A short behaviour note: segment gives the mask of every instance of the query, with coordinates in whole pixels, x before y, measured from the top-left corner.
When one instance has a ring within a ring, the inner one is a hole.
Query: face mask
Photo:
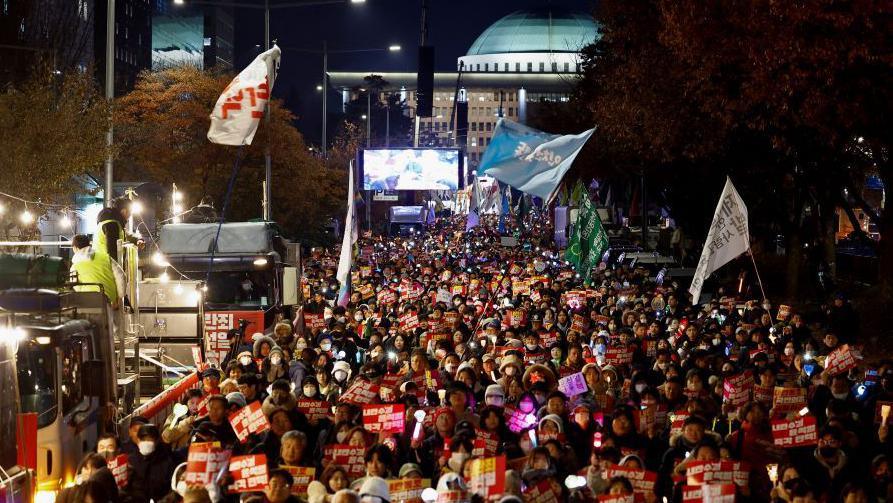
[[[713,345],[716,346],[720,345],[722,341],[720,338],[714,338],[713,341]]]
[[[793,355],[794,351],[794,349],[790,347],[786,347],[784,350],[784,354],[787,356],[789,356]]]
[[[525,346],[527,350],[528,350],[532,351],[536,349],[537,345],[535,344],[526,344]]]
[[[317,391],[315,387],[311,386],[305,386],[304,388],[303,386],[303,391],[304,395],[309,397],[311,396],[315,396]]]
[[[185,496],[185,494],[188,488],[188,486],[185,480],[181,480],[177,482],[175,490],[180,496]]]
[[[462,464],[469,456],[467,453],[452,453],[450,458],[448,464],[451,470],[455,472],[459,472],[461,468]]]
[[[844,400],[845,399],[848,397],[848,392],[845,392],[841,393],[832,393],[833,397],[836,399]]]
[[[336,438],[338,443],[341,444],[346,440],[347,436],[347,432],[345,431],[341,431],[336,434]]]
[[[600,354],[604,354],[606,351],[606,345],[604,344],[596,344],[595,347],[596,353]]]
[[[825,458],[830,458],[834,456],[837,450],[836,448],[832,447],[820,447],[818,450],[820,455]]]
[[[271,357],[270,360],[273,365],[278,365],[281,363],[282,359],[282,358],[278,356],[273,356],[275,357]]]
[[[446,371],[451,374],[454,373],[457,367],[455,364],[447,364],[445,367]]]
[[[667,363],[658,363],[657,365],[660,370],[662,371],[666,371],[669,366],[669,364]]]
[[[324,351],[329,351],[331,348],[331,342],[329,342],[328,341],[320,344],[320,349],[322,349]]]
[[[245,356],[239,358],[239,362],[244,366],[248,366],[251,362],[251,358],[247,356]]]
[[[340,382],[345,381],[347,377],[346,373],[342,370],[338,370],[333,373],[333,376],[335,380]]]
[[[496,395],[486,396],[485,399],[486,404],[491,406],[498,407],[502,407],[504,404],[504,397]]]
[[[648,384],[642,383],[637,383],[634,387],[637,393],[641,393],[646,389],[647,385]]]
[[[360,313],[358,313],[354,315],[354,317],[355,321],[360,322],[364,319],[362,314]]]
[[[138,448],[141,455],[147,456],[153,453],[155,449],[155,443],[152,441],[139,441],[138,444]]]

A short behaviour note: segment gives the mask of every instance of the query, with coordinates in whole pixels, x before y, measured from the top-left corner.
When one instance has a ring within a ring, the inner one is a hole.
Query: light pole
[[[327,160],[327,116],[328,76],[328,58],[329,54],[342,54],[353,53],[376,52],[397,52],[401,51],[401,46],[397,44],[393,44],[385,48],[370,48],[354,49],[332,50],[328,49],[327,41],[323,41],[323,50],[286,47],[281,48],[283,51],[288,50],[316,54],[321,54],[323,59],[323,77],[322,84],[316,88],[322,92],[322,131],[321,144],[323,158]]]
[[[279,3],[271,5],[269,0],[264,0],[263,6],[247,3],[220,1],[198,0],[190,0],[188,4],[260,9],[264,9],[264,39],[266,52],[270,49],[270,9],[294,8],[349,3],[356,4],[365,3],[365,0],[307,0],[295,2]],[[265,147],[265,169],[263,217],[265,221],[271,221],[272,199],[272,183],[270,136],[269,130],[270,122],[269,98],[265,106],[265,123],[267,131],[267,139]],[[186,0],[172,0],[175,5],[186,5]],[[109,169],[110,159],[107,163],[107,176],[110,180]],[[115,0],[108,0],[111,6]],[[269,82],[271,89],[273,88],[273,82]]]
[[[115,0],[108,0],[107,5],[106,28],[106,45],[105,96],[110,106],[114,98],[114,67],[115,45]],[[105,206],[110,208],[112,204],[113,178],[114,162],[112,154],[113,140],[113,122],[110,116],[109,121],[108,129],[106,133],[107,155],[105,163],[105,177],[104,200]]]

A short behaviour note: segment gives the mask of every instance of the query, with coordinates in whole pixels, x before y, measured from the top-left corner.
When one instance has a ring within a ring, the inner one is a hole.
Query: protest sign
[[[329,414],[330,406],[329,402],[322,400],[317,400],[305,398],[297,399],[297,409],[306,416],[308,420],[317,420],[326,418]]]
[[[602,494],[597,497],[598,503],[634,503],[637,501],[634,494]],[[556,500],[549,500],[552,501],[558,501]]]
[[[241,443],[245,442],[250,434],[255,434],[263,432],[269,429],[270,425],[265,415],[261,409],[261,402],[255,401],[231,414],[229,420],[237,437]]]
[[[610,347],[606,349],[605,356],[605,365],[620,366],[628,365],[632,362],[633,350],[627,347]]]
[[[379,304],[386,305],[392,304],[396,302],[397,298],[396,293],[392,290],[388,288],[385,288],[377,293],[377,300]]]
[[[775,386],[773,396],[773,408],[775,413],[782,414],[793,412],[797,412],[807,405],[806,396],[806,389],[798,387],[785,387]]]
[[[522,491],[522,499],[524,503],[552,503],[561,501],[562,488],[554,479],[544,478],[534,485],[528,486]]]
[[[450,490],[448,491],[437,491],[437,497],[434,503],[465,503],[469,501],[469,497],[467,492],[460,490]]]
[[[404,430],[405,405],[401,404],[366,405],[362,406],[363,412],[363,421],[364,429],[373,433],[393,433],[402,434]]]
[[[528,281],[524,280],[516,280],[511,282],[512,292],[513,296],[526,295],[530,295],[530,285]]]
[[[400,316],[399,321],[399,325],[402,330],[412,330],[419,327],[419,323],[418,316],[415,314],[410,312]]]
[[[849,345],[845,344],[837,348],[826,357],[824,366],[826,374],[833,376],[841,374],[853,368],[857,365],[857,360]]]
[[[439,288],[436,293],[435,302],[441,302],[450,305],[452,301],[452,293],[448,290],[441,288]]]
[[[364,284],[359,287],[358,291],[360,294],[362,299],[369,299],[375,296],[375,292],[373,286],[368,284]]]
[[[586,328],[586,320],[582,315],[578,314],[574,314],[572,318],[572,322],[570,328],[570,330],[578,332],[583,332]]]
[[[785,420],[775,420],[771,421],[773,441],[775,446],[789,448],[816,445],[818,437],[817,434],[816,417],[807,415],[789,421]]]
[[[421,493],[424,489],[430,487],[431,479],[411,478],[403,478],[399,479],[391,479],[387,480],[391,502],[396,503],[422,503]]]
[[[222,449],[218,442],[199,442],[190,444],[187,456],[187,463],[185,475],[185,481],[189,484],[207,485],[212,482],[215,475],[227,466],[231,455],[231,451]]]
[[[684,422],[690,415],[687,411],[679,411],[670,414],[670,422],[671,420],[670,433],[671,435],[675,435],[681,433]]]
[[[742,373],[726,378],[723,384],[723,401],[735,407],[739,407],[750,400],[751,393],[754,385],[754,380],[751,371],[748,370]]]
[[[736,489],[734,484],[706,484],[697,486],[684,485],[682,493],[683,497],[683,503],[735,503]]]
[[[789,318],[791,311],[791,306],[781,304],[779,307],[777,315],[775,320],[781,321],[785,321]]]
[[[497,456],[488,458],[472,459],[470,469],[471,475],[467,483],[469,492],[488,498],[491,496],[502,495],[505,490],[506,463],[505,456]]]
[[[287,471],[293,476],[293,482],[291,490],[291,494],[301,498],[306,498],[308,485],[315,479],[315,475],[316,469],[312,467],[303,467],[284,465],[280,465],[279,468]]]
[[[248,334],[258,331],[263,331],[264,323],[264,311],[205,311],[204,316],[205,342],[205,356],[208,363],[221,364],[229,351],[230,347],[229,330],[239,329],[239,320],[243,319],[249,321],[246,330]]]
[[[750,468],[748,463],[737,461],[695,461],[688,464],[686,468],[687,481],[688,485],[719,484],[731,483],[740,486],[746,486],[748,483]]]
[[[558,385],[558,389],[569,398],[581,394],[585,393],[588,389],[585,379],[581,371],[559,379]]]
[[[482,430],[476,429],[476,436],[475,440],[483,440],[483,452],[482,456],[486,457],[489,456],[495,456],[499,445],[499,438],[496,434]]]
[[[115,457],[107,461],[107,466],[114,477],[117,487],[122,488],[126,486],[128,481],[128,454],[120,454]]]
[[[368,404],[375,400],[379,396],[380,385],[360,379],[350,386],[340,398],[340,401],[359,405]]]
[[[753,388],[753,400],[765,404],[770,404],[773,400],[773,395],[774,391],[772,386],[763,386],[756,383]]]
[[[648,494],[654,494],[654,490],[657,479],[657,473],[641,469],[628,468],[615,465],[605,470],[603,476],[605,480],[609,480],[614,477],[621,476],[627,478],[632,485],[635,493],[643,495]]]
[[[509,326],[514,327],[519,327],[525,323],[526,314],[525,310],[521,309],[515,309],[508,312],[509,321]]]
[[[364,476],[366,471],[364,458],[366,449],[363,447],[358,447],[345,444],[334,444],[325,447],[324,452],[325,459],[330,460],[334,464],[343,468],[348,472],[348,477],[353,479],[359,477]]]
[[[238,493],[263,491],[268,482],[268,471],[266,455],[262,454],[248,454],[250,455],[235,456],[230,459],[229,466],[229,473],[233,481],[229,486],[227,492],[231,494]]]
[[[305,327],[309,329],[321,329],[325,327],[325,320],[323,314],[316,314],[304,312],[303,316],[304,316]]]

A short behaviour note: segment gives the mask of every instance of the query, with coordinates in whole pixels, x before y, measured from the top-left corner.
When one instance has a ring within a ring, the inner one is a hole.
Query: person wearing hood
[[[306,377],[313,375],[312,369],[313,361],[316,356],[316,352],[312,348],[308,348],[306,339],[302,338],[297,338],[295,345],[295,358],[289,362],[288,373],[288,377],[298,391]]]
[[[249,374],[259,374],[259,369],[257,363],[254,358],[252,352],[248,350],[238,352],[236,360],[238,363],[241,373],[240,377]]]
[[[680,432],[671,436],[669,440],[669,449],[662,455],[656,487],[657,495],[671,497],[673,489],[673,474],[676,467],[690,456],[693,449],[706,437],[710,437],[718,446],[721,442],[721,438],[714,432],[707,430],[705,421],[702,417],[692,414],[685,419]]]
[[[274,346],[263,360],[260,368],[262,376],[266,384],[270,384],[279,379],[287,378],[289,374],[289,362],[285,359],[283,351],[279,346]]]
[[[140,427],[138,434],[138,452],[128,457],[128,463],[130,471],[127,495],[130,501],[137,503],[147,503],[151,500],[157,501],[164,497],[169,491],[169,482],[174,470],[178,463],[169,447],[161,441],[157,427],[151,424],[147,424]]]
[[[252,355],[255,360],[261,360],[265,358],[269,355],[273,348],[277,346],[276,342],[271,337],[261,334],[254,334],[253,338],[254,340],[252,348]]]
[[[347,387],[352,375],[352,370],[349,363],[343,360],[338,360],[333,363],[332,370],[332,376],[334,384],[343,392]]]
[[[726,442],[736,459],[748,462],[754,475],[751,480],[751,484],[756,494],[768,493],[771,489],[771,482],[767,476],[766,466],[771,463],[779,463],[785,456],[784,450],[774,446],[772,431],[768,412],[762,403],[753,401],[746,403],[739,408],[737,416],[741,422],[741,427],[726,437]]]
[[[521,474],[521,478],[525,485],[529,487],[535,486],[541,481],[556,477],[557,473],[557,469],[548,449],[544,447],[536,447],[530,451],[528,459]]]
[[[827,501],[837,501],[843,488],[847,483],[864,481],[866,474],[857,470],[843,449],[843,432],[840,428],[833,426],[826,426],[819,434],[817,448],[809,455],[799,460],[802,475],[812,483],[817,496]]]
[[[593,409],[591,405],[587,403],[578,403],[573,409],[566,427],[566,433],[567,441],[574,450],[577,460],[584,460],[589,459],[593,446],[594,436],[600,427],[593,418]]]
[[[295,339],[293,332],[292,325],[287,319],[283,319],[274,325],[273,334],[273,338],[276,345],[283,348],[291,348]]]
[[[269,415],[275,408],[282,408],[288,411],[294,411],[296,408],[296,399],[291,390],[291,382],[285,379],[280,379],[271,384],[270,389],[270,395],[262,402],[262,410],[265,415]]]
[[[553,439],[559,439],[563,440],[564,430],[563,421],[561,417],[555,414],[548,414],[539,420],[536,433],[539,442],[543,443],[548,440]]]

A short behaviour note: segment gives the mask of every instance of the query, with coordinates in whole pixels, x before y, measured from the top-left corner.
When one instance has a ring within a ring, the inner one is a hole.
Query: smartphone
[[[811,363],[803,364],[803,368],[807,375],[811,377],[813,373],[815,370],[815,364]]]

